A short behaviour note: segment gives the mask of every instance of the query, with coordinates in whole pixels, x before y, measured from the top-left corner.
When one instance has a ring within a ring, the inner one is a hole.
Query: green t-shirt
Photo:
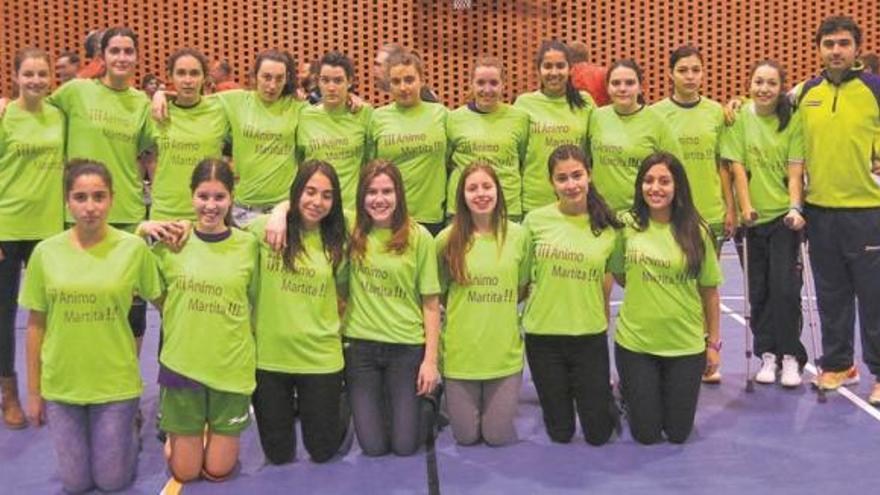
[[[320,231],[314,230],[303,234],[304,253],[295,261],[296,272],[289,271],[284,263],[282,255],[272,250],[264,241],[260,241],[260,261],[255,309],[255,332],[258,369],[287,373],[332,373],[343,369],[343,359],[340,324],[337,303],[337,285],[347,284],[347,263],[343,262],[334,275],[331,262],[324,251]],[[247,227],[258,239],[263,239],[268,216],[259,216]]]
[[[798,93],[798,111],[801,115],[805,155],[805,169],[809,179],[804,202],[817,206],[831,208],[880,208],[880,177],[872,173],[872,159],[880,156],[880,76],[853,69],[840,84],[834,84],[824,77],[817,77],[802,84]]]
[[[629,210],[633,204],[636,175],[643,159],[657,151],[667,151],[678,157],[682,156],[678,143],[664,117],[651,107],[645,107],[630,115],[619,115],[611,104],[600,108],[592,113],[589,127],[590,147],[593,160],[593,182],[612,210],[619,212]]]
[[[550,97],[539,91],[519,95],[513,106],[522,109],[529,115],[530,123],[529,139],[522,171],[522,195],[523,211],[527,212],[555,202],[556,198],[548,170],[548,158],[557,147],[567,144],[576,145],[588,152],[588,137],[587,133],[590,116],[596,107],[591,96],[586,93],[581,93],[586,103],[585,107],[572,109],[564,96],[558,97]]]
[[[441,285],[447,295],[445,325],[441,335],[443,375],[452,379],[483,380],[508,376],[521,370],[523,366],[523,343],[518,326],[517,302],[519,290],[529,282],[529,244],[528,232],[516,223],[508,222],[504,244],[500,247],[494,235],[475,235],[472,245],[464,258],[470,282],[462,286],[451,278],[442,254],[452,227],[445,228],[436,239]]]
[[[193,107],[185,108],[169,103],[169,119],[160,123],[152,119],[148,121],[148,137],[150,142],[156,146],[158,156],[152,191],[151,219],[163,220],[176,219],[195,219],[189,187],[193,170],[200,161],[206,158],[217,158],[221,156],[224,141],[229,131],[229,126],[223,108],[217,98],[202,98],[200,102]]]
[[[217,390],[248,395],[255,389],[255,345],[251,325],[251,301],[255,286],[258,257],[257,241],[252,235],[237,229],[232,229],[230,237],[218,242],[205,242],[194,234],[179,253],[174,253],[163,243],[154,248],[167,295],[162,311],[164,336],[160,362],[170,370]]]
[[[794,114],[790,122],[782,132],[778,131],[779,120],[776,115],[760,116],[755,113],[754,102],[749,102],[740,109],[733,125],[725,129],[722,135],[721,146],[721,157],[742,164],[749,174],[749,194],[753,208],[758,214],[758,224],[767,223],[788,212],[790,204],[787,186],[788,166],[793,163],[802,163],[804,155],[802,133],[799,113]]]
[[[107,222],[126,224],[139,223],[145,216],[142,175],[137,160],[138,156],[146,147],[146,128],[151,103],[143,92],[132,88],[121,91],[111,89],[96,79],[74,79],[59,87],[47,100],[63,111],[66,118],[66,156],[68,160],[77,158],[94,160],[104,164],[112,175],[114,190],[113,204]]]
[[[63,230],[64,208],[62,188],[64,160],[64,116],[57,108],[45,104],[40,111],[32,113],[24,110],[15,102],[11,102],[5,114],[0,120],[0,240],[9,241],[45,239]]]
[[[403,179],[408,211],[412,218],[421,223],[438,223],[444,220],[444,204],[446,189],[446,166],[447,148],[446,125],[448,110],[439,103],[422,102],[411,108],[404,108],[394,103],[381,107],[374,112],[370,123],[369,134],[371,157],[391,160],[399,169]]]
[[[75,404],[96,404],[130,399],[141,396],[142,386],[136,344],[128,319],[134,293],[148,300],[159,298],[162,288],[155,260],[144,242],[139,238],[110,227],[103,241],[85,250],[73,246],[70,231],[59,233],[39,243],[31,256],[19,301],[22,306],[46,314],[46,327],[40,355],[41,365],[41,392],[44,399]]]
[[[367,236],[367,245],[363,260],[352,259],[349,280],[349,297],[343,326],[346,337],[390,343],[421,344],[425,343],[422,306],[422,296],[440,294],[434,239],[424,227],[414,222],[409,233],[408,246],[405,252],[399,255],[388,251],[387,246],[392,234],[391,229],[373,229]]]
[[[671,224],[662,224],[651,221],[644,232],[637,231],[631,223],[624,228],[624,241],[616,251],[612,265],[614,273],[625,273],[626,281],[623,303],[617,319],[615,338],[617,343],[630,351],[669,357],[697,354],[705,350],[705,334],[704,313],[699,287],[718,287],[723,281],[720,266],[715,254],[714,243],[709,234],[704,232],[703,238],[705,253],[698,277],[694,278],[687,275],[686,257],[673,236]]]
[[[523,326],[526,333],[544,335],[592,335],[604,332],[608,325],[605,309],[604,281],[615,246],[619,243],[619,234],[612,228],[605,228],[598,237],[593,234],[589,217],[585,215],[569,216],[560,211],[556,203],[533,210],[527,215],[523,225],[530,232],[531,288],[523,318]]]
[[[726,207],[718,169],[719,146],[720,134],[725,126],[723,109],[719,103],[702,96],[696,104],[688,105],[679,104],[670,98],[666,98],[654,104],[651,108],[655,109],[669,125],[678,141],[682,153],[679,157],[685,168],[693,196],[694,203],[701,216],[711,225],[723,224]]]
[[[235,201],[246,206],[271,206],[287,198],[296,170],[295,155],[295,140],[300,111],[307,104],[291,97],[283,97],[272,103],[264,103],[254,90],[230,90],[217,93],[208,98],[218,98],[226,112],[232,135],[234,168],[239,179],[235,193]]]
[[[522,215],[521,193],[522,189],[521,167],[528,143],[529,125],[529,117],[526,112],[507,104],[500,104],[496,111],[489,113],[481,113],[471,109],[466,105],[460,107],[450,113],[447,122],[447,133],[452,168],[447,186],[447,212],[450,216],[455,213],[455,200],[460,176],[464,169],[474,161],[484,160],[492,165],[501,184],[506,203],[508,213],[515,216]]]
[[[305,107],[301,112],[299,126],[296,133],[296,156],[299,163],[312,159],[326,161],[333,166],[339,179],[344,209],[354,210],[358,182],[361,169],[367,159],[367,129],[372,110],[370,106],[364,106],[359,112],[352,114],[346,106],[334,112],[327,111],[323,105]]]

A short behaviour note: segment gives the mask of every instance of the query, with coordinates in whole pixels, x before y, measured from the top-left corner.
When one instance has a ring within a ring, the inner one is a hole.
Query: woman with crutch
[[[808,357],[800,339],[802,317],[800,299],[802,279],[798,263],[799,231],[805,226],[802,210],[803,182],[803,147],[799,120],[792,112],[791,105],[785,95],[785,70],[775,61],[760,61],[751,70],[750,90],[751,100],[740,109],[734,124],[725,130],[721,144],[721,156],[730,161],[741,214],[747,227],[743,242],[747,286],[746,297],[751,330],[754,336],[753,354],[760,356],[763,365],[753,379],[762,384],[775,384],[781,365],[780,384],[785,387],[798,387],[801,383],[801,371]]]

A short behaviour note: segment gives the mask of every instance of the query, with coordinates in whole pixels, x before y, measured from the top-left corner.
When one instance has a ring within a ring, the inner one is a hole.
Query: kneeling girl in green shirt
[[[362,170],[357,192],[356,219],[350,241],[349,297],[344,321],[346,377],[359,446],[366,455],[375,456],[393,452],[397,455],[411,455],[418,449],[420,441],[420,415],[419,396],[429,395],[438,383],[439,376],[437,362],[439,331],[439,287],[434,241],[428,231],[409,217],[401,174],[391,162],[376,159]]]
[[[554,442],[568,443],[574,434],[576,412],[588,443],[599,446],[609,440],[619,420],[611,392],[607,335],[608,317],[608,299],[612,283],[609,262],[619,237],[617,231],[620,224],[592,182],[592,170],[581,147],[573,145],[564,145],[554,150],[548,161],[548,175],[559,201],[529,212],[523,224],[531,238],[531,289],[523,318],[527,359],[541,404],[546,431]]]
[[[343,382],[343,357],[338,300],[347,285],[347,235],[340,181],[333,167],[328,162],[309,160],[300,167],[290,189],[290,210],[285,217],[287,239],[283,251],[275,251],[264,240],[268,215],[257,217],[248,227],[260,241],[260,261],[255,307],[256,367],[256,389],[253,396],[254,410],[262,447],[268,461],[273,464],[292,462],[296,455],[296,422],[299,418],[305,448],[314,462],[323,462],[332,458],[339,449],[350,415],[342,413],[340,408]]]
[[[64,189],[68,210],[76,222],[71,229],[47,238],[36,246],[29,262],[19,304],[30,309],[27,340],[28,390],[27,412],[32,426],[48,421],[59,464],[59,475],[66,492],[80,493],[94,489],[105,491],[120,491],[133,481],[139,448],[134,421],[143,387],[140,373],[135,339],[127,316],[135,292],[150,301],[161,296],[161,283],[155,261],[146,245],[137,237],[109,226],[107,221],[114,197],[112,180],[106,166],[92,161],[72,161],[65,172]]]
[[[442,352],[443,374],[446,379],[447,403],[454,437],[458,443],[468,445],[482,441],[497,446],[514,442],[518,438],[514,427],[523,365],[523,343],[518,324],[517,303],[528,282],[529,246],[527,231],[521,226],[508,220],[505,199],[500,183],[490,163],[474,162],[463,171],[456,196],[457,212],[450,226],[443,230],[436,239],[442,286],[445,293],[446,323],[442,333]]]
[[[234,179],[231,168],[223,160],[205,159],[196,166],[191,178],[192,202],[197,218],[193,236],[179,252],[174,252],[165,244],[156,245],[155,250],[166,291],[163,313],[164,338],[160,356],[160,428],[169,433],[170,450],[168,462],[173,476],[180,482],[193,481],[201,476],[211,480],[223,480],[232,474],[238,459],[239,435],[249,424],[250,396],[255,387],[255,347],[251,325],[251,310],[258,256],[257,243],[252,235],[230,226]]]
[[[642,163],[637,176],[634,206],[623,232],[623,242],[614,253],[613,271],[626,290],[616,326],[616,362],[632,435],[639,443],[650,444],[661,441],[664,435],[671,443],[684,443],[692,430],[702,374],[715,372],[720,364],[719,303],[718,287],[722,281],[720,266],[714,252],[714,242],[709,228],[699,216],[693,203],[685,170],[678,158],[668,152],[650,154]]]

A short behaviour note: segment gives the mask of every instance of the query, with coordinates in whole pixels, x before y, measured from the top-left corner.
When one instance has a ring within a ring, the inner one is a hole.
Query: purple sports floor
[[[726,280],[722,290],[723,384],[702,388],[694,433],[685,445],[662,444],[648,447],[635,444],[624,425],[624,433],[604,447],[590,447],[578,436],[569,445],[552,444],[545,435],[535,389],[528,377],[524,380],[517,420],[519,443],[503,448],[456,446],[448,428],[438,435],[436,451],[440,488],[442,494],[667,494],[765,494],[876,493],[880,482],[880,412],[863,402],[874,380],[861,364],[862,383],[841,393],[829,393],[826,404],[819,404],[808,384],[793,390],[757,385],[754,393],[746,394],[741,272],[731,248],[722,256]],[[265,465],[254,424],[242,435],[241,472],[235,479],[222,484],[199,482],[180,488],[170,484],[166,493],[201,494],[332,494],[347,495],[428,493],[425,450],[409,458],[367,458],[361,454],[356,442],[348,454],[323,465],[311,463],[300,445],[298,461],[282,467]],[[46,428],[12,431],[0,428],[0,494],[61,494],[53,448]],[[148,421],[142,432],[142,446],[136,483],[125,493],[158,495],[169,481],[155,427],[158,316],[151,307],[148,332],[144,342],[142,372],[146,386],[140,407]],[[17,367],[24,390],[24,312],[19,311]],[[813,354],[806,318],[803,339],[812,360]],[[755,358],[751,369],[754,374],[759,362]],[[860,349],[855,354],[860,364]]]

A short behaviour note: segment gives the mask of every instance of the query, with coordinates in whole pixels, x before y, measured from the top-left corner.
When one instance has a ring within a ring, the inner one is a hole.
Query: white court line
[[[845,387],[839,387],[837,392],[878,421],[880,421],[880,410],[874,407]],[[729,307],[722,303],[719,308],[726,314],[744,326],[746,325],[745,319],[738,313]],[[807,363],[804,369],[816,377],[818,371],[812,363]]]

